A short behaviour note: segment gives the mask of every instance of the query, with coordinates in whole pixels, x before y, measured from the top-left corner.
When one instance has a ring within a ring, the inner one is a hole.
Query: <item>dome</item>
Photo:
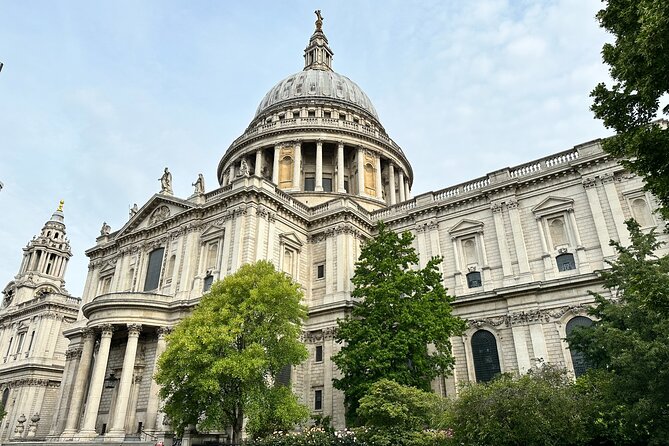
[[[265,96],[258,107],[256,113],[256,117],[268,109],[276,105],[298,99],[305,99],[320,98],[345,102],[358,107],[369,113],[378,120],[378,116],[371,101],[358,85],[347,77],[330,70],[307,69],[290,76],[277,83]]]

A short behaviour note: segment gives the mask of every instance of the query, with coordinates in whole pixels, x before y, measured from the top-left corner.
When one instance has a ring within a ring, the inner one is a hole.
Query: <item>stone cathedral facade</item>
[[[1,441],[27,438],[29,420],[20,434],[15,431],[20,416],[42,411],[33,436],[61,441],[134,438],[143,432],[162,437],[171,430],[161,413],[157,385],[153,379],[157,358],[165,348],[165,334],[194,307],[213,282],[234,272],[243,264],[266,258],[301,285],[309,311],[303,337],[311,357],[290,372],[293,389],[315,414],[330,416],[336,428],[344,427],[343,394],[332,387],[338,372],[329,358],[340,348],[333,339],[336,322],[352,308],[351,279],[362,242],[372,236],[380,219],[396,231],[412,231],[422,265],[432,256],[443,256],[442,273],[450,294],[456,295],[455,313],[469,322],[467,333],[452,340],[457,363],[453,375],[433,382],[435,392],[455,396],[459,381],[486,381],[499,372],[524,372],[543,361],[559,364],[579,374],[583,365],[577,352],[569,352],[564,339],[571,327],[589,323],[586,312],[592,300],[587,291],[600,289],[596,274],[614,254],[609,239],[629,243],[623,220],[634,216],[646,230],[657,226],[654,198],[642,190],[642,180],[630,174],[601,150],[598,139],[519,166],[501,169],[465,183],[411,197],[414,172],[402,149],[389,137],[368,97],[354,82],[332,70],[333,55],[319,19],[304,54],[305,69],[280,81],[264,96],[249,126],[230,146],[218,163],[216,188],[207,192],[200,176],[190,197],[173,196],[171,175],[166,168],[160,191],[132,213],[126,224],[114,231],[105,224],[95,245],[85,253],[91,259],[81,305],[56,284],[61,277],[30,260],[30,254],[45,236],[30,244],[21,271],[10,287],[13,297],[0,313],[5,368],[0,367],[0,386],[8,412],[0,432]],[[24,387],[6,365],[28,362],[35,351],[9,343],[23,330],[52,340],[43,353],[52,355],[52,376],[36,378],[44,385]],[[55,320],[32,315],[26,310],[47,301],[59,302]],[[29,273],[55,284],[42,293],[22,278]],[[55,256],[66,261],[70,252],[62,246]],[[58,212],[47,225],[63,222]],[[65,330],[56,341],[55,329]]]

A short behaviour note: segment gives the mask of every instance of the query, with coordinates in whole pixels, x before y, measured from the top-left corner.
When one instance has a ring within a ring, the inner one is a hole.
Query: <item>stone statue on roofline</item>
[[[164,172],[161,178],[159,179],[161,183],[161,193],[169,194],[173,194],[172,185],[172,176],[167,167],[165,167]]]

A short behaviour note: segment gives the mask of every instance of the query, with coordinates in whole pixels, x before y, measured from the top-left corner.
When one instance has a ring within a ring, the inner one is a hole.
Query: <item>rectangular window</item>
[[[158,288],[162,263],[164,252],[164,248],[159,248],[149,253],[149,260],[144,288],[144,291],[149,291],[154,290]]]
[[[9,343],[6,355],[5,355],[6,357],[10,355],[13,343],[13,337],[11,337],[9,341]]]
[[[324,264],[321,264],[317,265],[317,278],[319,279],[323,279],[325,276],[325,266]]]
[[[35,335],[35,331],[32,331],[31,337],[29,345],[27,352],[28,353],[30,353],[32,349],[34,342]]]
[[[319,345],[317,347],[316,345],[315,356],[315,361],[318,362],[322,362],[323,360],[323,346]]]
[[[322,181],[323,189],[326,192],[332,192],[332,178],[329,178],[323,177]]]
[[[322,393],[323,391],[319,389],[320,390],[315,390],[314,395],[314,410],[318,411],[322,410]]]
[[[21,353],[25,336],[25,333],[20,333],[18,339],[16,352],[17,354]]]
[[[331,118],[331,112],[329,111],[324,111],[323,113],[323,117],[326,118]]]
[[[205,293],[209,291],[213,282],[213,277],[212,275],[208,275],[204,278],[203,291]]]
[[[305,177],[304,184],[304,191],[314,191],[315,189],[315,178],[313,177]]]
[[[313,110],[309,110],[308,113],[308,117],[315,117],[315,111]]]

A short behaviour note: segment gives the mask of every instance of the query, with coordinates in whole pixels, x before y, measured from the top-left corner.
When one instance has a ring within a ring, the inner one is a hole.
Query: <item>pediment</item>
[[[533,213],[539,216],[546,215],[558,212],[563,212],[568,210],[573,209],[574,201],[573,199],[553,196],[549,196],[537,205],[531,209]]]
[[[215,223],[210,225],[202,232],[200,239],[204,240],[212,238],[220,237],[222,233],[224,230],[224,226]]]
[[[295,249],[300,250],[303,244],[301,240],[297,236],[293,231],[289,233],[284,233],[279,236],[281,243],[289,246]]]
[[[484,223],[480,221],[468,219],[461,219],[458,223],[448,230],[449,234],[454,237],[459,236],[475,233],[481,232],[483,231]]]
[[[100,269],[100,274],[104,274],[106,273],[113,272],[115,269],[115,262],[111,261],[109,261],[104,263]]]
[[[153,227],[158,225],[194,207],[193,203],[174,197],[163,194],[155,194],[152,198],[137,211],[116,235],[116,237],[141,229]]]

